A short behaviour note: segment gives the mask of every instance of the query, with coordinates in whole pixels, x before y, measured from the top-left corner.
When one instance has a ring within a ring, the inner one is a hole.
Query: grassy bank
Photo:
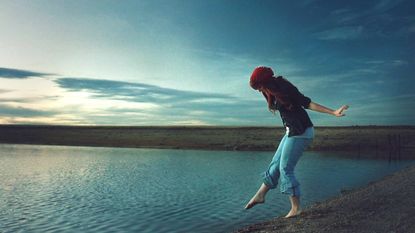
[[[223,126],[63,126],[41,125],[0,125],[0,143],[33,144],[86,146],[121,147],[156,148],[191,149],[216,150],[237,150],[274,151],[286,130],[282,127],[245,127]],[[414,158],[415,144],[415,126],[351,126],[349,127],[315,127],[315,139],[307,150],[322,151],[352,151],[356,155],[384,158],[390,157],[403,159]]]

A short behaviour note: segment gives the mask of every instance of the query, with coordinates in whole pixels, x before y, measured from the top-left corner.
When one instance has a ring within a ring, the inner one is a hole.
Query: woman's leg
[[[280,187],[282,193],[290,195],[291,208],[290,212],[285,217],[292,217],[297,215],[301,212],[300,207],[300,195],[301,197],[300,185],[294,174],[294,169],[297,163],[303,152],[311,142],[312,139],[305,138],[301,138],[289,137],[286,141],[281,155],[280,164],[280,170],[281,182]]]
[[[263,178],[263,182],[257,192],[251,199],[245,207],[245,209],[247,209],[251,208],[255,205],[257,204],[264,203],[266,194],[269,190],[269,189],[273,189],[277,186],[280,175],[279,166],[280,168],[280,159],[285,141],[287,137],[287,135],[285,135],[281,140],[277,149],[269,165],[267,170],[261,174],[262,178]]]
[[[264,203],[265,201],[265,196],[269,189],[269,187],[263,183],[262,183],[256,194],[254,195],[245,207],[245,209],[249,209],[253,207],[254,205]]]
[[[289,197],[291,204],[291,208],[289,212],[285,217],[286,218],[294,217],[295,216],[299,215],[301,213],[300,200],[300,196],[289,196]]]

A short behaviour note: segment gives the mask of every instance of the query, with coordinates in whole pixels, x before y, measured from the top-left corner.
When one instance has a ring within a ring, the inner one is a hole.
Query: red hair
[[[274,75],[274,73],[271,68],[262,66],[258,66],[260,67],[255,68],[250,78],[250,86],[254,89],[256,90],[261,87],[266,86],[266,85]]]
[[[292,102],[289,98],[287,94],[283,93],[282,89],[281,84],[292,84],[287,80],[281,76],[275,77],[272,69],[268,67],[261,66],[256,68],[255,68],[250,78],[250,86],[256,90],[262,87],[263,89],[262,93],[267,101],[269,110],[275,114],[275,110],[277,110],[276,101],[277,101],[282,105],[292,111],[293,106]]]

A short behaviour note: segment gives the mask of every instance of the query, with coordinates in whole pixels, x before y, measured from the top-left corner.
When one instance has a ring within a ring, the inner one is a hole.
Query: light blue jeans
[[[301,196],[300,184],[297,180],[294,174],[294,170],[297,163],[303,152],[308,146],[312,141],[314,137],[314,131],[313,127],[308,127],[306,132],[301,135],[288,137],[288,130],[282,139],[269,165],[267,170],[261,174],[264,184],[268,186],[271,189],[276,189],[279,179],[280,181],[280,190],[283,194],[287,194],[293,196]]]

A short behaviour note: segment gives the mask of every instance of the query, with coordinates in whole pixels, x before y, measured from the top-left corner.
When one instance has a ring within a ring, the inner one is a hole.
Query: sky
[[[164,125],[282,126],[281,117],[269,112],[264,97],[249,86],[249,77],[256,66],[270,66],[276,75],[282,75],[314,102],[335,110],[345,104],[350,106],[343,118],[307,110],[315,126],[383,125],[415,125],[415,78],[415,2],[407,0],[352,1],[329,1],[307,0],[297,1],[261,0],[192,0],[88,1],[0,0],[0,50],[0,124],[109,125],[132,125],[137,126]]]

